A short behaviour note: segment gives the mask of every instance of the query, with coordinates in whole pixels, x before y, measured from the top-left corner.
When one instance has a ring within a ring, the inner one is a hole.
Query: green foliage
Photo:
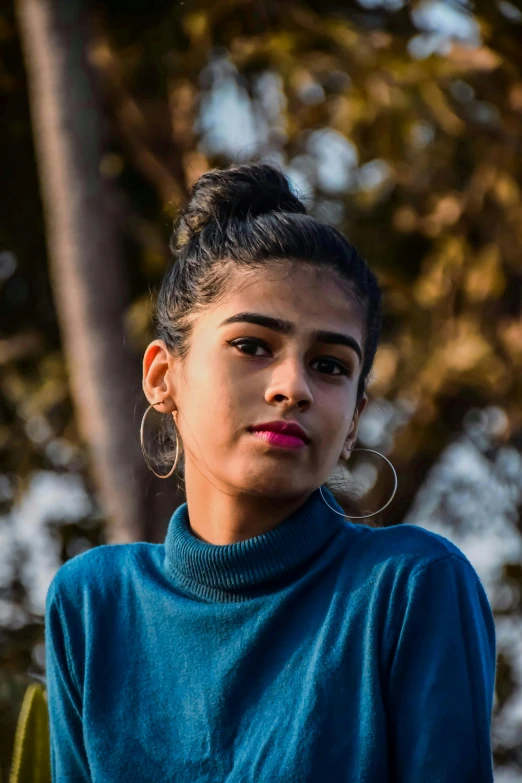
[[[25,693],[17,725],[11,772],[9,783],[51,783],[50,754],[50,742],[46,690],[38,683],[30,684]]]

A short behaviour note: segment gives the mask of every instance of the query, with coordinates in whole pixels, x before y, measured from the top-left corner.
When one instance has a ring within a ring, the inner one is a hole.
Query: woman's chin
[[[250,476],[247,482],[242,482],[244,491],[249,494],[264,496],[283,497],[291,495],[297,495],[306,491],[306,483],[304,480],[303,471],[301,470],[298,475],[296,471],[287,470],[269,471],[264,470],[256,476]]]

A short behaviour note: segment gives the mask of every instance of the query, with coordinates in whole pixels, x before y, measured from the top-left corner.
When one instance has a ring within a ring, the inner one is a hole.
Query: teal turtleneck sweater
[[[483,586],[465,555],[446,538],[410,524],[376,529],[351,523],[327,508],[316,489],[300,509],[269,532],[235,544],[220,546],[204,542],[191,533],[187,503],[180,506],[172,516],[164,545],[144,543],[100,546],[71,559],[58,570],[47,595],[45,631],[53,781],[111,783],[282,783],[489,783],[493,781],[490,727],[495,677],[496,650],[493,618]],[[328,489],[322,488],[329,503],[342,512]]]

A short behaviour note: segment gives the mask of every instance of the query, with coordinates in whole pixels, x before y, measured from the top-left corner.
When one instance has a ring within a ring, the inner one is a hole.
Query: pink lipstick
[[[295,436],[267,430],[259,430],[257,431],[253,431],[252,434],[275,446],[290,449],[299,449],[304,447],[307,445],[302,438]]]

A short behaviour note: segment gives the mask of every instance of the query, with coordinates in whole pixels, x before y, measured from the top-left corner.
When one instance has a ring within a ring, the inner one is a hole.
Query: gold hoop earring
[[[163,479],[169,478],[173,473],[177,467],[179,452],[179,442],[177,428],[175,428],[176,436],[176,454],[174,463],[169,473],[165,475],[161,475],[156,472],[151,465],[144,447],[144,426],[146,417],[149,411],[156,405],[160,404],[165,401],[161,401],[149,405],[143,416],[140,429],[140,440],[142,452],[147,466],[158,478]]]
[[[322,487],[319,487],[322,499],[331,510],[347,519],[365,519],[381,512],[390,505],[396,493],[398,485],[398,481],[397,474],[393,465],[388,458],[379,452],[372,449],[362,448],[358,448],[356,449],[350,449],[350,451],[366,451],[374,453],[383,458],[390,466],[394,475],[394,488],[391,497],[383,507],[377,511],[373,512],[370,514],[359,516],[345,515],[333,508],[326,500],[322,491]]]

